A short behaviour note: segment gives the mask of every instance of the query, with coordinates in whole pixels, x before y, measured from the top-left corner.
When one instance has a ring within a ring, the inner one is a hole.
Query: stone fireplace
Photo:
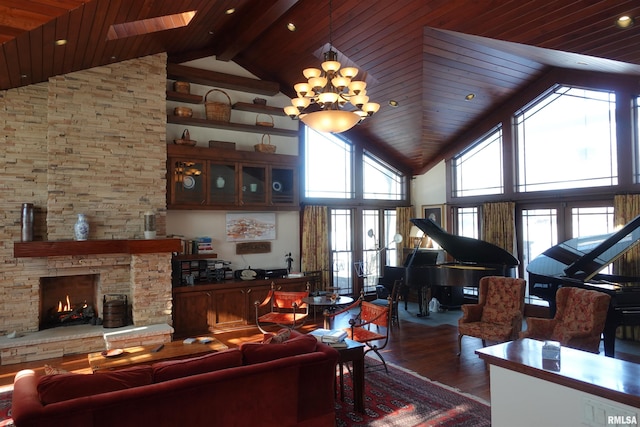
[[[103,295],[116,294],[126,295],[131,309],[132,328],[146,340],[171,339],[171,253],[178,250],[166,244],[166,206],[166,53],[146,57],[53,77],[46,82],[0,92],[0,126],[3,130],[3,155],[0,161],[0,178],[7,186],[0,196],[3,209],[0,221],[1,242],[0,287],[0,363],[5,364],[36,360],[104,349],[103,333],[112,331],[92,324],[40,330],[41,302],[40,277],[97,276],[94,300],[99,312]],[[23,203],[32,203],[35,207],[33,242],[21,242],[20,210]],[[73,227],[79,213],[85,214],[90,224],[88,241],[73,242]],[[144,240],[144,211],[156,211],[157,240]],[[160,328],[161,337],[143,336],[148,332]]]
[[[34,290],[30,307],[36,308],[15,316],[20,319],[23,329],[17,329],[0,338],[0,363],[4,365],[63,356],[67,354],[84,353],[103,350],[105,346],[105,333],[116,337],[115,346],[148,345],[170,341],[173,330],[171,326],[171,255],[180,250],[180,239],[128,240],[115,240],[14,242],[14,256],[28,268],[30,287]],[[45,282],[47,287],[80,288],[83,295],[76,299],[92,300],[100,312],[100,303],[106,294],[126,294],[131,308],[131,325],[113,329],[104,328],[100,325],[84,324],[40,330],[40,317],[46,306],[57,303],[60,293],[43,297],[42,286]],[[80,284],[67,285],[69,278],[79,279]]]

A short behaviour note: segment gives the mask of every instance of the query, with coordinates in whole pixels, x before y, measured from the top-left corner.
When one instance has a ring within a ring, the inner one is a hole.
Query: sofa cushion
[[[45,405],[86,396],[136,387],[151,384],[153,379],[153,371],[151,367],[144,365],[124,369],[115,371],[102,372],[97,372],[93,374],[80,374],[72,373],[52,375],[46,375],[40,378],[38,382],[37,389],[40,401]]]
[[[154,382],[160,382],[178,378],[240,366],[242,365],[242,353],[236,348],[199,356],[180,360],[173,360],[158,362],[152,365],[154,378]]]
[[[317,344],[317,339],[311,335],[300,335],[278,344],[268,344],[247,342],[240,345],[240,349],[242,353],[244,364],[247,365],[264,362],[311,352],[315,351]]]

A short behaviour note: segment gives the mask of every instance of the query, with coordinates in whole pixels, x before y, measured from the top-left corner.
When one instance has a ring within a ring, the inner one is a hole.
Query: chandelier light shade
[[[315,68],[308,68],[303,70],[303,74],[307,81],[293,85],[298,97],[291,99],[292,105],[283,108],[285,112],[291,119],[299,119],[308,126],[320,132],[340,133],[346,131],[376,113],[380,109],[380,104],[373,102],[369,102],[369,98],[366,94],[366,81],[354,80],[360,70],[354,67],[347,67],[341,68],[342,64],[337,59],[337,52],[332,49],[331,34],[331,0],[329,6],[329,50],[324,53],[324,61],[321,65],[321,69]]]

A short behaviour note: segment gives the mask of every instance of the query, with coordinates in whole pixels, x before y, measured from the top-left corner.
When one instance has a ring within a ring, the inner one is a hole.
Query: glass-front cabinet
[[[204,170],[205,162],[188,159],[180,158],[178,159],[172,159],[170,166],[172,195],[170,202],[174,204],[195,205],[201,205],[206,203],[206,186]]]
[[[291,205],[297,202],[297,196],[296,189],[297,187],[296,172],[293,168],[277,167],[272,167],[270,184],[271,188],[271,199],[273,204],[280,205]]]
[[[218,205],[235,205],[237,202],[237,165],[231,162],[225,163],[221,163],[209,161],[209,204]]]
[[[250,204],[248,205],[257,204],[266,205],[267,199],[267,192],[265,187],[267,171],[267,166],[249,165],[240,165],[241,181],[242,182],[240,194],[241,199],[240,202],[243,205]]]
[[[245,151],[230,150],[211,148],[167,145],[169,178],[167,191],[167,209],[220,209],[231,210],[254,209],[297,210],[299,206],[298,171],[298,156],[282,155]]]

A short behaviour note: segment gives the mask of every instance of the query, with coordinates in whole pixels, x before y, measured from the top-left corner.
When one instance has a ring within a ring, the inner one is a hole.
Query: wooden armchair
[[[305,322],[309,313],[308,305],[302,299],[309,296],[309,284],[307,282],[306,291],[280,291],[275,289],[275,285],[272,283],[269,293],[263,301],[255,301],[255,314],[257,326],[262,333],[269,333],[263,327],[263,325],[270,324],[293,329],[301,327]],[[261,309],[269,305],[269,312],[262,315],[259,314]]]
[[[366,345],[365,355],[369,352],[375,353],[380,360],[382,365],[388,374],[388,369],[385,361],[380,351],[385,348],[388,342],[392,316],[393,306],[393,302],[390,295],[385,306],[365,301],[362,293],[360,297],[350,305],[334,312],[324,311],[325,318],[333,318],[339,315],[352,310],[357,311],[357,315],[349,319],[350,328],[345,328],[348,338]]]
[[[374,304],[381,306],[386,306],[388,303],[388,298],[391,298],[392,305],[391,318],[391,324],[394,325],[399,326],[398,300],[399,300],[400,289],[403,285],[404,281],[404,277],[396,280],[395,279],[390,292],[384,292],[387,293],[386,297],[382,297],[381,293],[377,289],[377,298],[371,302]]]
[[[605,324],[611,296],[601,292],[571,287],[561,287],[556,294],[557,311],[553,319],[527,318],[527,330],[520,333],[520,338],[527,338],[558,341],[562,345],[594,353],[599,353],[600,340]]]
[[[525,279],[495,276],[487,276],[480,279],[479,288],[479,299],[477,304],[466,304],[462,305],[463,316],[458,321],[459,334],[458,339],[458,357],[461,352],[461,342],[464,335],[470,336],[482,339],[483,346],[486,346],[486,340],[497,342],[503,342],[517,339],[521,330],[524,311],[524,299],[526,283]]]

